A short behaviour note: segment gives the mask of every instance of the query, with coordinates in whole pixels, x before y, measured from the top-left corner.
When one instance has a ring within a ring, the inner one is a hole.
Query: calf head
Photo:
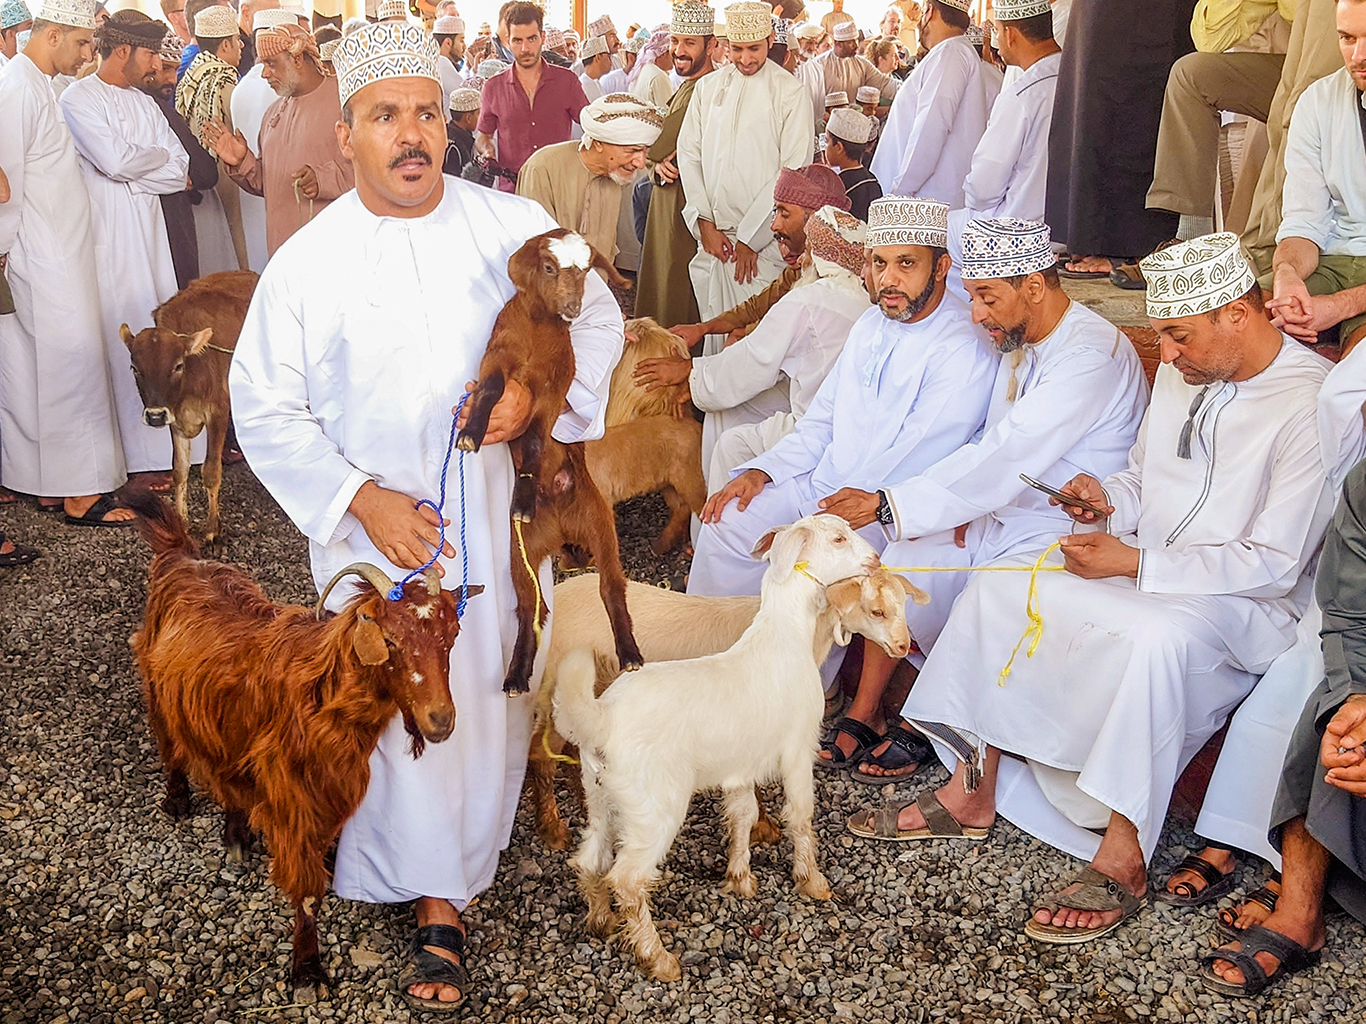
[[[396,702],[412,741],[413,757],[421,756],[426,742],[441,743],[453,733],[457,712],[449,688],[450,653],[459,631],[456,594],[442,589],[435,569],[429,569],[423,578],[406,583],[398,600],[388,599],[394,585],[377,566],[358,562],[337,574],[324,590],[318,605],[319,612],[333,586],[346,575],[359,575],[368,583],[341,613],[354,618],[349,630],[349,644],[357,661],[377,673],[388,696]],[[466,587],[468,598],[483,592],[483,586]]]
[[[120,326],[120,335],[130,352],[133,372],[144,407],[144,421],[153,428],[175,424],[175,412],[184,397],[185,364],[187,357],[201,354],[208,345],[213,333],[212,328],[206,328],[191,335],[185,335],[159,327],[149,327],[134,335],[126,323]]]
[[[826,588],[827,602],[836,615],[835,638],[837,644],[847,646],[853,634],[857,633],[876,643],[892,658],[904,658],[910,649],[911,639],[905,615],[905,600],[909,597],[915,604],[922,605],[929,603],[929,595],[902,577],[881,568],[869,575],[852,577],[832,584]]]
[[[509,278],[521,293],[531,296],[542,307],[541,316],[546,319],[558,318],[566,322],[574,320],[581,312],[586,276],[593,268],[601,269],[614,284],[624,287],[627,283],[610,263],[579,234],[565,229],[558,229],[530,238],[508,261]]]
[[[880,559],[876,551],[840,517],[827,514],[806,516],[789,526],[770,530],[761,537],[751,552],[753,558],[769,560],[770,568],[766,577],[782,583],[795,572],[802,572],[824,586],[854,576],[867,575],[879,569]]]

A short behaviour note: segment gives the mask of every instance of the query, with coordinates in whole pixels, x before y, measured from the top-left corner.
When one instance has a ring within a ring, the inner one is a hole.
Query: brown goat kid
[[[323,858],[368,788],[370,755],[394,714],[401,713],[417,758],[426,744],[449,738],[457,718],[449,687],[449,654],[459,630],[455,594],[441,590],[435,574],[408,584],[397,602],[386,599],[392,584],[377,566],[357,563],[336,574],[315,609],[276,605],[243,572],[222,563],[201,560],[181,518],[162,500],[145,494],[132,500],[143,537],[153,550],[144,625],[133,637],[148,715],[168,782],[164,808],[177,819],[190,811],[189,778],[207,790],[227,812],[224,833],[230,860],[241,860],[250,827],[261,833],[272,856],[271,878],[295,907],[292,980],[302,987],[327,982],[318,945],[316,914],[329,880]],[[322,604],[337,581],[354,573],[366,584],[338,615],[320,619]]]
[[[708,496],[701,464],[702,425],[692,417],[681,418],[670,415],[656,415],[606,428],[603,438],[585,442],[586,464],[592,479],[610,506],[639,495],[660,492],[670,510],[671,518],[651,547],[654,554],[661,555],[688,541],[692,514],[700,514]]]
[[[223,446],[232,420],[227,376],[235,347],[258,277],[251,271],[231,271],[212,274],[194,281],[153,312],[154,325],[133,335],[127,324],[121,325],[120,336],[129,350],[134,374],[144,408],[144,420],[150,427],[170,426],[173,443],[174,502],[181,519],[189,520],[187,498],[191,440],[207,427],[208,451],[201,471],[208,498],[208,514],[203,541],[212,545],[218,538]]]
[[[461,451],[478,451],[487,431],[490,414],[511,379],[519,382],[531,395],[532,411],[525,432],[508,443],[517,474],[512,497],[512,577],[517,597],[518,635],[503,687],[510,694],[528,692],[537,646],[536,636],[547,609],[542,599],[537,622],[537,584],[524,566],[538,567],[543,559],[568,546],[588,551],[600,570],[602,598],[611,619],[619,662],[624,670],[638,669],[643,662],[632,634],[613,512],[587,471],[583,444],[560,444],[550,433],[564,406],[576,369],[568,325],[581,311],[586,275],[594,268],[602,269],[615,284],[622,280],[613,267],[577,233],[558,229],[531,238],[509,259],[508,273],[517,291],[500,312],[480,366],[478,383],[468,399],[469,416],[456,441]],[[517,537],[520,529],[525,545],[525,559]]]

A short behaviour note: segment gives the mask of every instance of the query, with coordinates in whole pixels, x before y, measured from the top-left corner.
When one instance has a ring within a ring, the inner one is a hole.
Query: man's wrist
[[[876,491],[877,503],[875,517],[877,522],[881,525],[890,527],[896,524],[888,494],[883,490]]]

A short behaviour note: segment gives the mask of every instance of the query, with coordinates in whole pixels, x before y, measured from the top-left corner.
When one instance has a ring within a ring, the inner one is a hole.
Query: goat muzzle
[[[356,562],[345,567],[336,573],[324,588],[315,607],[315,614],[318,618],[322,617],[324,605],[334,587],[347,576],[355,575],[367,580],[383,597],[392,590],[394,583],[383,570],[371,563],[365,562]]]
[[[144,422],[151,427],[158,428],[167,426],[170,418],[169,409],[158,407],[160,408],[146,408],[144,411]]]

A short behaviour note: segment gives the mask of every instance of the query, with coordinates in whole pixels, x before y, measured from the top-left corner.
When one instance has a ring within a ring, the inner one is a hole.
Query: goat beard
[[[928,304],[933,294],[936,281],[932,272],[923,290],[915,298],[911,298],[904,293],[896,289],[882,289],[878,294],[879,307],[885,316],[899,322],[906,322],[912,320],[921,313]],[[898,295],[907,299],[907,306],[899,313],[890,313],[881,303],[882,297],[887,295]]]
[[[412,712],[404,708],[402,712],[404,727],[410,738],[410,754],[414,760],[421,757],[425,749],[426,742],[419,729]]]

